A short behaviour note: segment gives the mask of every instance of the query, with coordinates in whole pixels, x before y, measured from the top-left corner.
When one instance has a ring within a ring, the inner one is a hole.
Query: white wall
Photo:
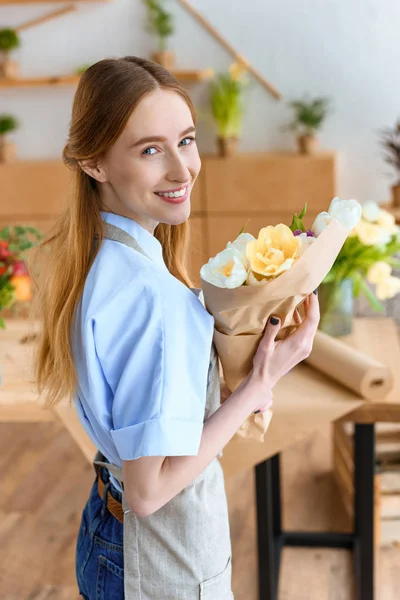
[[[382,127],[392,126],[400,114],[400,79],[397,74],[400,61],[400,3],[396,0],[282,0],[276,2],[262,0],[191,0],[234,46],[251,61],[282,93],[286,101],[308,94],[332,96],[334,110],[320,135],[322,146],[339,152],[338,193],[343,197],[355,197],[361,200],[386,201],[389,197],[388,188],[393,179],[390,167],[383,162],[377,136]],[[108,4],[88,3],[69,15],[22,33],[23,47],[14,54],[21,65],[22,76],[66,75],[80,65],[106,57],[130,54],[148,56],[153,48],[153,40],[146,31],[144,7],[141,0],[114,0]],[[15,135],[21,158],[59,157],[66,137],[74,88],[66,87],[0,91],[0,112],[13,112],[23,125]],[[254,81],[249,97],[241,151],[294,149],[293,135],[281,129],[292,116],[284,101],[276,102]],[[167,0],[176,17],[176,34],[170,44],[177,53],[180,68],[211,67],[221,71],[229,66],[232,58],[173,0]],[[59,4],[0,6],[0,24],[13,26],[56,8]],[[199,140],[200,150],[209,152],[214,150],[212,126],[204,122],[200,124]],[[189,86],[194,98],[203,111],[207,105],[207,83]]]

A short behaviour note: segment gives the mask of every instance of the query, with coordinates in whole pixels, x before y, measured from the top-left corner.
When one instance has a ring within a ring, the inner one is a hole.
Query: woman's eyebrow
[[[167,141],[167,138],[160,136],[152,136],[150,137],[145,137],[132,144],[132,147],[136,147],[145,144],[153,142],[163,142]],[[194,126],[190,126],[184,131],[180,134],[179,138],[181,138],[190,133],[194,132],[196,129]]]

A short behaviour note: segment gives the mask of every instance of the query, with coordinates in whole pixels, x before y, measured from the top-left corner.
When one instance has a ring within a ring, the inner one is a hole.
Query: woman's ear
[[[79,161],[79,165],[82,170],[91,177],[100,183],[104,183],[108,181],[106,175],[104,168],[99,164],[95,164],[89,160],[82,160],[84,161]]]

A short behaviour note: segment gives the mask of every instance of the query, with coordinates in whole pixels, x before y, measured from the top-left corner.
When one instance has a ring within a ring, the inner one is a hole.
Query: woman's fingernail
[[[318,287],[316,290],[315,289],[313,293],[316,295],[318,295]]]
[[[256,410],[258,411],[254,411],[254,414],[256,414],[260,413],[260,410]]]
[[[271,324],[275,326],[276,325],[279,323],[279,319],[275,318],[276,317],[271,317],[270,320]]]

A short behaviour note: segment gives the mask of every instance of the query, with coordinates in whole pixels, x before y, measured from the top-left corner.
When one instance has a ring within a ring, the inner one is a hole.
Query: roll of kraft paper
[[[344,343],[318,330],[314,340],[312,353],[305,362],[365,398],[371,400],[377,400],[386,396],[392,388],[394,383],[391,371],[388,367],[381,363]]]

